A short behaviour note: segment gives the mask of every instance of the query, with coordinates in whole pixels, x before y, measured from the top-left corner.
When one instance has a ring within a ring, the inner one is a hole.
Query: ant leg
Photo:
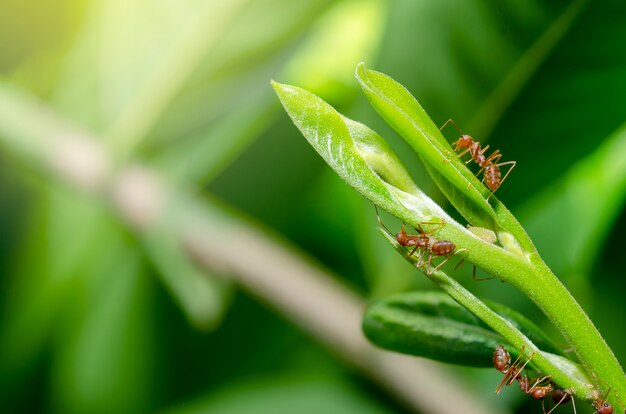
[[[456,250],[452,255],[446,256],[444,260],[438,265],[434,268],[430,270],[432,271],[428,274],[432,274],[435,270],[436,271],[441,267],[449,260],[453,257],[458,253],[463,251],[467,251],[468,250],[464,248]],[[458,265],[454,268],[456,269],[459,265]],[[465,259],[462,259],[461,263]]]
[[[493,162],[499,160],[502,156],[503,155],[499,153],[499,150],[495,150],[490,156],[485,159],[485,161],[478,172],[475,175],[475,177],[478,177],[489,165],[493,165]],[[489,148],[488,144],[481,152],[481,154],[485,154],[483,153]],[[483,178],[482,182],[484,182],[484,175]]]
[[[461,259],[455,266],[453,270],[455,270],[455,271],[464,263],[465,259],[463,258],[461,258]]]
[[[427,232],[425,232],[421,225],[423,223],[419,223],[414,229],[421,235],[427,234]]]
[[[476,265],[473,265],[472,278],[475,281],[485,281],[495,279],[495,277],[479,278],[476,277],[477,268]],[[453,270],[457,270],[464,262],[465,260],[463,257],[454,268]]]
[[[426,274],[431,275],[447,262],[450,258],[451,257],[446,257],[440,264],[433,268],[431,265],[429,272],[428,270]],[[430,264],[430,259],[429,261],[429,266]]]
[[[537,378],[532,386],[528,389],[527,393],[529,393],[529,394],[539,386],[539,384],[546,380],[550,378],[549,376],[545,376],[541,378]]]
[[[463,134],[463,133],[459,126],[450,118],[439,128],[440,133],[449,123],[453,124],[461,135]],[[454,158],[454,159],[458,158],[462,156],[469,151],[469,147]],[[458,144],[455,141],[453,151],[457,151],[459,148]],[[450,161],[451,160],[444,159],[441,161],[445,163]]]
[[[501,184],[504,182],[512,170],[516,165],[516,161],[508,161],[503,163],[495,164],[499,167],[506,165],[511,165],[507,172],[502,179],[500,183]]]
[[[566,392],[564,392],[564,394],[561,398],[556,404],[547,414],[551,414],[558,406],[562,404],[564,400],[568,397],[569,394]],[[576,413],[575,405],[574,404],[573,400],[574,400],[572,396],[572,401],[574,409],[574,413]]]
[[[476,268],[475,264],[473,268],[472,279],[475,281],[486,281],[495,279],[495,277],[490,277],[480,278],[476,277],[477,266]]]
[[[439,230],[444,227],[446,223],[445,220],[444,221],[432,222],[423,222],[419,223],[419,228],[416,228],[417,231],[423,234],[426,234],[433,233]],[[433,227],[430,232],[425,232],[421,226],[424,225],[432,225],[437,227]]]
[[[442,131],[447,125],[451,123],[456,127],[460,134],[461,133],[462,135],[462,131],[459,126],[455,123],[453,119],[449,118],[439,129],[439,131]]]
[[[498,189],[506,179],[512,170],[516,165],[516,161],[508,161],[503,163],[495,164],[495,165],[499,167],[505,165],[511,165],[507,172],[504,176],[500,181],[500,184],[498,185]],[[487,200],[494,194],[495,190],[491,192],[487,198]],[[484,176],[483,179],[484,181]]]
[[[386,227],[382,221],[381,216],[380,218],[379,212],[376,205],[374,205],[375,209],[379,224],[384,228],[389,235],[393,235],[393,233]]]
[[[417,261],[417,262],[415,265],[417,269],[420,269],[424,264],[423,259],[425,254],[425,250],[421,250],[419,255],[416,255]],[[415,246],[418,247],[420,246]]]
[[[502,156],[502,154],[499,149],[495,149],[486,159],[491,161],[492,163],[497,159],[495,158],[500,159]],[[489,146],[488,144],[483,150],[482,152],[484,153],[485,151]]]
[[[432,257],[431,253],[426,249],[424,249],[421,256],[419,261],[416,265],[416,269],[426,268],[426,274],[430,276],[429,268]]]
[[[432,275],[433,272],[437,270],[437,268],[433,268],[431,263],[434,256],[431,252],[429,252],[428,259],[428,260],[425,267],[426,267],[426,273],[428,276]]]
[[[498,394],[506,383],[507,387],[509,385],[517,378],[518,371],[515,367],[518,362],[518,361],[521,356],[521,353],[520,355],[508,369],[499,385],[494,393]]]
[[[495,164],[501,159],[502,155],[503,154],[499,153],[499,150],[496,150],[486,158],[486,164]]]
[[[470,151],[470,149],[468,148],[459,153],[451,160],[459,158],[466,154],[466,153]],[[455,148],[454,146],[453,150],[456,151],[459,149],[455,142]],[[447,159],[443,159],[442,162],[446,163],[451,161]],[[472,161],[471,157],[466,163],[468,163]]]
[[[413,256],[420,246],[418,245],[416,245],[415,248],[413,248],[408,257],[409,257]]]
[[[510,385],[517,377],[523,370],[526,366],[532,359],[536,353],[534,351],[521,367],[516,367],[515,371],[516,371],[514,378],[506,385]],[[543,380],[548,377],[545,377],[541,379]],[[522,355],[524,354],[520,354],[520,356]]]

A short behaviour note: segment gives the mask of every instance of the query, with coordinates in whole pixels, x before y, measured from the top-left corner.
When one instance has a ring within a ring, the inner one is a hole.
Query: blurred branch
[[[433,363],[376,349],[365,340],[360,329],[364,301],[306,258],[256,225],[245,222],[214,202],[201,202],[189,192],[172,187],[156,172],[140,165],[114,167],[110,156],[93,136],[66,123],[49,110],[20,91],[0,83],[0,143],[14,156],[27,159],[31,165],[76,188],[90,193],[113,205],[123,220],[136,230],[140,236],[148,235],[157,227],[165,230],[160,236],[180,241],[180,245],[206,271],[229,275],[244,288],[261,298],[344,359],[364,372],[416,411],[431,413],[497,413],[478,398],[464,390],[455,378],[447,375]]]
[[[167,57],[162,60],[162,64],[148,78],[142,88],[107,134],[107,138],[120,153],[127,155],[136,147],[180,88],[204,56],[208,47],[220,40],[220,33],[226,29],[238,12],[245,7],[247,0],[233,0],[226,2],[206,2],[204,7],[198,12],[194,20],[189,26],[182,29],[179,35],[180,39]]]

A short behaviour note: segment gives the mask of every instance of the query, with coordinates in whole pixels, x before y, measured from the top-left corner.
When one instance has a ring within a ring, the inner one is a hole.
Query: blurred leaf
[[[538,237],[537,248],[544,253],[555,272],[565,278],[573,277],[584,278],[589,275],[593,261],[602,250],[603,243],[626,198],[626,127],[622,127],[606,140],[592,153],[569,169],[559,181],[527,202],[523,208],[522,215],[526,217],[527,227],[530,233]]]
[[[177,408],[165,411],[168,414],[200,414],[204,413],[237,414],[291,414],[295,413],[304,414],[376,414],[391,413],[370,398],[342,382],[328,378],[313,379],[302,376],[273,378],[236,384],[220,391],[198,402],[186,403]]]
[[[149,74],[125,107],[121,114],[107,130],[106,137],[116,149],[125,153],[131,151],[145,136],[172,99],[195,69],[212,45],[218,42],[227,28],[236,17],[247,5],[248,0],[236,0],[227,2],[207,2],[201,7],[194,10],[193,14],[183,27],[178,32],[171,48],[164,55],[160,61]]]
[[[570,28],[520,91],[497,124],[490,142],[505,153],[506,158],[517,160],[518,166],[501,190],[501,197],[522,204],[530,197],[556,184],[571,166],[595,150],[600,140],[609,136],[625,122],[624,112],[620,110],[626,103],[626,53],[610,53],[626,35],[626,30],[621,17],[626,10],[626,4],[619,1],[588,2]],[[568,8],[574,7],[581,1],[569,2]],[[617,43],[604,43],[604,47],[597,47],[599,42],[612,41]]]
[[[19,251],[11,294],[7,309],[8,318],[0,325],[0,368],[3,378],[12,378],[11,383],[20,386],[23,375],[27,374],[29,365],[41,355],[57,328],[72,287],[82,279],[86,271],[97,265],[102,256],[102,241],[110,239],[112,223],[101,215],[102,211],[95,205],[70,196],[56,187],[46,191],[40,188],[41,192],[38,196],[38,208],[33,212],[36,216],[31,226],[32,230]],[[68,238],[68,223],[74,226]],[[52,243],[51,240],[63,240],[63,243]],[[57,214],[50,214],[51,209]]]
[[[25,93],[15,88],[0,84],[0,134],[4,139],[3,145],[11,148],[17,157],[27,157],[36,160],[35,165],[44,170],[50,168],[49,163],[57,161],[50,153],[59,155],[59,149],[47,151],[51,143],[39,139],[50,134],[58,138],[53,143],[60,145],[64,143],[63,139],[71,138],[69,131],[80,133],[71,129],[74,125],[67,125]],[[67,269],[72,269],[75,263],[88,262],[93,258],[91,248],[101,248],[94,230],[110,223],[107,209],[96,202],[82,208],[83,212],[77,210],[85,201],[79,196],[71,195],[69,200],[57,203],[53,202],[42,204],[42,208],[50,210],[41,214],[49,214],[58,226],[57,233],[51,234],[52,240],[65,240],[68,230],[68,222],[76,227],[73,238],[67,244],[59,243],[45,249],[46,254],[50,254],[51,268],[65,277]],[[185,312],[189,312],[189,319],[206,327],[215,325],[221,317],[223,310],[221,306],[226,304],[226,298],[218,302],[221,282],[212,282],[209,277],[200,276],[196,271],[179,272],[182,268],[172,263],[171,267],[163,268],[177,273],[162,273],[164,282],[173,294],[180,294],[176,299]],[[158,255],[167,251],[167,241],[162,244],[153,243],[152,247]],[[187,287],[181,290],[180,286],[194,287],[191,296]],[[171,249],[170,258],[176,257],[176,253]],[[107,160],[97,159],[106,165]],[[198,311],[203,315],[200,321]],[[32,122],[35,117],[38,121]]]
[[[477,111],[471,124],[471,128],[477,131],[482,136],[488,136],[507,110],[546,60],[573,27],[589,0],[572,0],[564,9],[547,27],[535,41],[520,57],[515,64]]]
[[[93,267],[83,275],[81,282],[74,284],[73,301],[68,304],[66,325],[57,341],[57,351],[52,371],[53,402],[59,412],[70,413],[132,413],[145,410],[150,403],[151,376],[149,367],[154,356],[152,352],[151,282],[143,272],[141,257],[126,245],[118,240],[107,240],[117,246],[106,253],[106,260],[101,263],[95,262]]]
[[[256,109],[245,122],[254,123],[260,113],[274,108],[273,101],[266,84],[267,80],[282,69],[292,58],[294,42],[308,33],[309,26],[318,19],[331,3],[329,0],[308,0],[296,3],[285,3],[278,0],[252,0],[227,30],[220,41],[205,56],[179,93],[174,97],[167,111],[156,123],[151,133],[151,140],[160,144],[158,150],[169,151],[169,144],[180,138],[197,135],[199,131],[211,128],[242,108],[251,108],[256,101]],[[261,18],[267,24],[257,25]]]
[[[317,22],[313,25],[311,33],[289,61],[280,77],[291,83],[298,85],[330,101],[335,102],[346,100],[354,89],[352,68],[360,61],[373,57],[381,38],[387,4],[380,0],[344,0],[336,4]]]
[[[205,183],[209,182],[232,162],[275,118],[275,109],[264,110],[262,105],[266,103],[264,99],[254,99],[251,104],[244,105],[231,114],[226,115],[220,123],[195,136],[180,141],[166,150],[160,151],[154,158],[152,163],[160,170],[165,171],[169,177],[182,183]]]
[[[210,67],[208,74],[217,71],[216,75],[204,80],[197,79],[203,92],[188,87],[182,93],[186,98],[175,100],[176,115],[168,114],[166,121],[161,122],[156,132],[166,142],[157,148],[157,163],[168,171],[172,170],[176,178],[185,178],[187,182],[197,182],[201,179],[210,180],[219,172],[274,120],[276,113],[266,87],[258,89],[269,76],[277,71],[280,66],[286,66],[281,71],[287,79],[307,79],[332,96],[345,95],[346,88],[353,89],[351,65],[335,62],[347,60],[354,63],[373,53],[378,39],[382,16],[380,0],[340,2],[320,19],[308,33],[303,44],[287,59],[271,59],[280,45],[287,41],[286,33],[294,34],[296,30],[302,30],[305,25],[315,21],[315,17],[322,11],[324,2],[310,3],[308,11],[301,8],[285,11],[278,25],[282,27],[258,46],[269,54],[249,69],[225,73]],[[353,35],[355,27],[367,27],[367,36],[363,36],[355,43],[346,38],[344,47],[340,48],[337,42],[336,29],[347,30]],[[211,126],[171,146],[172,137],[201,123]],[[251,51],[247,51],[239,56],[231,56],[235,60],[243,58]],[[341,83],[347,84],[342,89],[338,89]],[[178,110],[181,106],[190,110]],[[223,67],[229,64],[222,62]]]
[[[136,146],[149,135],[152,141],[157,137],[169,141],[197,134],[199,130],[248,102],[251,90],[264,91],[260,86],[281,62],[279,52],[323,12],[329,1],[313,0],[288,6],[274,0],[246,0],[225,3],[214,1],[184,4],[168,1],[157,3],[136,0],[131,7],[124,1],[108,1],[96,3],[71,55],[64,79],[60,84],[57,102],[98,131],[105,131],[118,146]],[[100,65],[99,71],[78,78],[82,83],[76,82],[78,73],[84,73],[85,63],[94,61]],[[94,102],[87,108],[79,106],[86,102]],[[268,23],[258,27],[259,18]],[[266,94],[265,105],[271,104]]]
[[[241,0],[224,4],[212,0],[203,4],[162,2],[156,3],[142,1],[128,2],[116,0],[93,3],[89,10],[84,32],[78,37],[77,46],[68,59],[69,64],[65,73],[67,78],[60,81],[59,96],[69,110],[76,113],[75,102],[94,102],[100,105],[90,107],[92,115],[89,124],[101,130],[117,119],[109,134],[117,146],[130,145],[143,138],[155,119],[211,46],[218,41],[231,19],[239,13],[247,1]],[[86,62],[95,62],[99,70],[82,79],[82,92],[78,87],[75,74],[84,72]],[[85,92],[91,94],[90,99],[86,99]],[[71,95],[75,91],[82,95]]]

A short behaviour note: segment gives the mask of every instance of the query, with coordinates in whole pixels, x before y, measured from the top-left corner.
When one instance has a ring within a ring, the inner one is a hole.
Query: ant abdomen
[[[498,345],[495,350],[493,354],[493,363],[495,368],[499,371],[506,374],[510,366],[511,360],[510,354],[502,345]]]
[[[490,164],[485,167],[484,176],[484,180],[486,185],[490,190],[494,191],[498,189],[502,181],[502,177],[500,168],[495,164]]]
[[[433,243],[430,249],[433,254],[437,256],[443,256],[447,255],[451,253],[455,250],[456,246],[453,242],[445,240],[440,240]]]
[[[552,393],[552,399],[554,403],[561,404],[565,404],[571,400],[571,394],[570,394],[564,390],[559,388],[556,388]]]

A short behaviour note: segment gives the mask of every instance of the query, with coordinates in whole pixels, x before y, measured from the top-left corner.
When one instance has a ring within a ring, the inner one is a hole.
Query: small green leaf
[[[470,232],[452,219],[426,195],[418,190],[414,193],[404,191],[390,184],[387,177],[384,182],[377,170],[382,171],[380,167],[370,166],[356,144],[344,119],[331,107],[319,98],[301,89],[285,85],[273,84],[285,108],[298,128],[332,168],[347,182],[377,205],[411,226],[416,227],[427,221],[439,220],[446,223],[433,235],[440,240],[447,240],[456,244],[459,258],[466,258],[487,272],[520,289],[539,306],[561,332],[588,373],[602,373],[605,380],[615,386],[617,396],[625,393],[622,388],[624,375],[620,365],[587,316],[569,293],[542,261],[524,230],[512,214],[494,197],[483,207],[467,195],[467,186],[463,187],[463,174],[448,176],[439,164],[450,164],[459,160],[442,161],[443,151],[435,151],[436,156],[422,156],[427,165],[432,164],[435,180],[450,182],[459,196],[453,203],[466,217],[472,213],[463,203],[472,204],[483,209],[486,217],[481,223],[493,220],[495,227],[485,226],[495,232],[502,247],[490,243]],[[436,271],[427,275],[434,283],[508,340],[519,352],[523,349],[526,356],[539,351],[534,344],[508,321],[489,308],[444,272]],[[579,397],[592,400],[595,390],[588,385],[593,382],[587,378],[573,378],[570,373],[560,369],[541,353],[537,353],[531,363],[565,389],[571,389]],[[387,97],[401,90],[399,108],[411,99],[418,104],[402,86],[396,83],[396,90],[377,91]],[[389,242],[407,257],[406,249],[398,245],[394,234],[385,234]],[[426,143],[436,149],[445,144],[442,137]],[[401,175],[392,167],[386,173]],[[409,127],[413,119],[403,119]],[[447,154],[454,157],[451,147]],[[485,214],[491,208],[493,213]],[[428,120],[433,129],[432,121]]]
[[[337,172],[339,176],[370,200],[396,216],[403,217],[419,215],[421,210],[424,221],[433,217],[447,217],[441,208],[421,192],[413,182],[405,168],[383,139],[366,126],[344,117],[319,97],[301,88],[272,82],[274,88],[285,109],[294,123],[309,142],[331,167]],[[397,200],[390,187],[409,193],[420,199],[422,208],[417,212],[411,212]]]
[[[446,294],[441,292],[412,292],[392,296],[370,306],[367,311],[363,320],[363,330],[367,337],[374,343],[384,348],[413,355],[434,359],[439,361],[477,367],[493,367],[492,358],[493,352],[498,345],[504,345],[514,353],[514,348],[499,334],[494,331]],[[542,350],[554,353],[562,353],[536,325],[518,313],[500,304],[490,303],[490,307],[520,330]]]
[[[309,142],[324,159],[342,178],[372,202],[414,227],[423,222],[439,221],[447,223],[436,234],[443,240],[449,240],[466,249],[459,255],[475,263],[485,270],[495,275],[510,273],[512,269],[526,266],[527,261],[516,252],[514,256],[508,251],[477,237],[451,218],[441,207],[415,186],[403,165],[382,138],[365,126],[344,117],[322,99],[303,89],[274,82],[273,85],[283,105],[295,124]]]
[[[411,145],[424,161],[434,179],[462,215],[470,222],[481,227],[494,228],[494,223],[487,218],[496,219],[496,214],[486,199],[490,192],[467,168],[455,153],[428,115],[409,91],[393,79],[382,73],[366,69],[363,63],[357,66],[355,75],[365,94],[372,105],[386,121],[390,125]]]
[[[518,254],[520,249],[526,252],[535,252],[534,246],[518,222],[498,199],[493,195],[487,200],[491,191],[480,182],[457,155],[425,111],[407,89],[393,79],[382,73],[366,69],[363,63],[357,66],[355,75],[369,101],[384,119],[390,125],[409,143],[422,159],[428,171],[438,186],[463,217],[472,225],[491,229],[497,232],[512,235],[517,239],[511,252]]]

